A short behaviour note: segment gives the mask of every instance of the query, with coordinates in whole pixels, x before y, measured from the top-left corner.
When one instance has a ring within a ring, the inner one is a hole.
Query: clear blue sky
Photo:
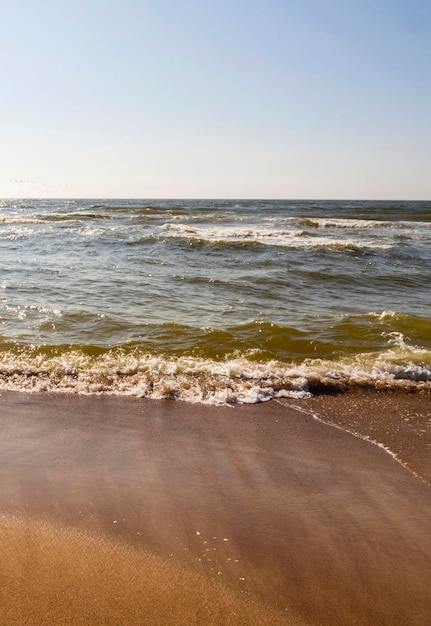
[[[16,0],[2,3],[0,15],[0,197],[161,197],[431,199],[431,0],[211,0]]]

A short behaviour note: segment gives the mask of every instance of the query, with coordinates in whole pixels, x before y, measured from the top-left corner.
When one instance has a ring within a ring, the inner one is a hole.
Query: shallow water
[[[354,387],[422,387],[431,385],[431,204],[427,202],[280,201],[3,200],[0,204],[1,301],[0,306],[0,386],[11,389],[75,391],[81,393],[107,392],[212,403],[260,401],[282,396],[304,396],[324,390]]]

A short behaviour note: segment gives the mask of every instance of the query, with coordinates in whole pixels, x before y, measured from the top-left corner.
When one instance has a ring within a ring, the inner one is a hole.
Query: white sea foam
[[[376,220],[357,219],[325,218],[307,218],[303,221],[309,226],[313,226],[317,228],[330,229],[371,229],[389,227],[393,227],[393,222]]]
[[[275,239],[300,237],[304,231],[300,229],[280,229],[248,227],[239,226],[235,227],[202,227],[180,224],[165,223],[161,228],[171,236],[184,237],[216,242],[227,241],[258,241],[268,239]]]
[[[250,360],[245,356],[217,361],[194,357],[165,357],[135,352],[108,351],[102,357],[90,356],[78,350],[71,350],[55,356],[49,356],[42,352],[28,353],[3,352],[0,368],[0,388],[27,391],[50,391],[86,394],[111,394],[132,395],[157,399],[171,399],[204,404],[241,404],[264,402],[274,398],[308,398],[314,393],[343,391],[352,387],[396,388],[400,389],[431,388],[431,351],[423,351],[419,354],[411,350],[407,351],[399,343],[381,354],[364,354],[336,361],[309,359],[299,364],[274,361],[259,363]]]
[[[323,247],[343,249],[355,248],[362,249],[391,249],[393,244],[369,239],[341,238],[307,236],[303,230],[295,229],[291,230],[266,228],[234,227],[199,227],[181,224],[166,223],[161,228],[165,236],[197,240],[212,243],[259,243],[265,245],[301,248],[319,248]]]
[[[309,226],[313,226],[320,229],[350,229],[354,230],[367,229],[391,228],[392,229],[408,229],[406,230],[430,228],[430,224],[427,222],[418,222],[400,221],[396,220],[392,221],[367,219],[341,218],[325,218],[311,217],[309,218],[303,218],[302,222]]]

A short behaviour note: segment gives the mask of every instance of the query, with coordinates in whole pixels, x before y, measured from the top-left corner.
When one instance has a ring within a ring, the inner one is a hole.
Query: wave
[[[300,219],[300,222],[304,227],[320,229],[353,229],[351,230],[390,228],[393,229],[403,228],[407,229],[418,228],[430,228],[429,222],[415,221],[413,224],[412,221],[394,221],[348,218],[330,218],[308,217]]]
[[[0,216],[0,223],[3,224],[23,225],[30,224],[42,224],[46,221],[42,217],[30,216],[26,217],[10,216]]]
[[[290,230],[276,230],[269,228],[234,227],[214,228],[200,228],[189,225],[166,223],[161,228],[165,236],[189,240],[195,240],[209,244],[251,244],[255,244],[286,247],[303,248],[331,248],[337,250],[391,249],[393,244],[373,240],[339,239],[327,237],[311,237],[303,230],[294,229]]]
[[[216,404],[257,403],[280,397],[306,398],[316,394],[332,394],[343,393],[356,388],[382,390],[431,390],[431,351],[407,346],[400,334],[393,334],[390,347],[379,353],[363,353],[337,359],[305,359],[299,363],[274,360],[264,362],[254,359],[253,351],[237,352],[219,360],[208,358],[157,354],[137,349],[114,348],[104,349],[88,346],[54,346],[28,347],[10,344],[3,346],[0,368],[0,389],[33,392],[62,392],[84,394],[116,394],[161,399],[179,400],[193,403]]]
[[[7,305],[2,308],[10,320],[14,319],[18,330],[16,334],[0,341],[0,355],[15,345],[17,354],[38,337],[39,350],[50,350],[52,345],[81,345],[87,354],[96,350],[110,350],[116,347],[129,352],[136,350],[141,353],[161,354],[167,356],[190,356],[219,361],[237,353],[245,354],[255,362],[279,361],[300,363],[304,359],[338,359],[344,356],[361,354],[367,352],[380,353],[398,343],[408,354],[431,349],[431,318],[390,311],[334,316],[326,318],[312,317],[296,327],[274,323],[263,319],[257,319],[241,324],[218,327],[189,325],[171,322],[157,323],[142,322],[133,315],[129,316],[81,311],[69,312],[58,308],[30,305],[24,307]],[[235,282],[229,287],[235,289]]]
[[[47,222],[76,222],[111,219],[110,216],[100,213],[92,213],[86,212],[74,211],[67,213],[57,213],[53,212],[47,213],[39,213],[25,216],[13,215],[0,216],[0,223],[17,225],[24,224],[43,224]]]

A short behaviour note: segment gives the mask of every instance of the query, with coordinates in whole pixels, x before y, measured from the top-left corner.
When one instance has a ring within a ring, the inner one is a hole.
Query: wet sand
[[[313,397],[300,408],[313,413],[321,420],[340,427],[350,432],[385,446],[409,469],[431,485],[431,391],[424,390],[416,393],[388,392],[358,392],[345,395]]]
[[[0,622],[11,624],[368,624],[424,625],[431,620],[431,488],[380,448],[311,417],[313,413],[340,420],[360,416],[364,405],[355,397],[319,399],[302,403],[287,401],[240,407],[207,407],[167,401],[147,401],[131,398],[32,394],[2,393],[0,400],[0,533],[4,555],[1,563]],[[384,419],[388,406],[403,406],[384,394],[374,403],[373,420]],[[430,397],[423,397],[417,406],[426,418]],[[425,455],[416,465],[428,470]]]

